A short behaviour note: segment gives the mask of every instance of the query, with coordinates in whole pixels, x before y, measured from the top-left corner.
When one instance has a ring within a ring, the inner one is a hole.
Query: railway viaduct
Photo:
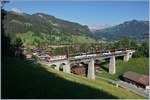
[[[126,62],[129,61],[129,60],[132,56],[135,51],[136,50],[125,50],[127,51],[123,51],[118,53],[113,52],[115,53],[106,54],[108,55],[100,55],[100,54],[96,56],[86,57],[76,59],[73,57],[71,57],[65,60],[60,60],[49,62],[43,62],[45,63],[49,66],[55,66],[54,68],[57,70],[59,70],[60,66],[63,68],[63,72],[69,73],[71,72],[70,65],[70,64],[81,63],[81,62],[88,63],[88,72],[87,77],[90,79],[95,79],[95,71],[94,66],[95,60],[97,60],[101,61],[107,59],[109,59],[109,73],[111,74],[115,74],[116,72],[116,64],[115,60],[117,56],[118,57],[123,56],[123,60]]]

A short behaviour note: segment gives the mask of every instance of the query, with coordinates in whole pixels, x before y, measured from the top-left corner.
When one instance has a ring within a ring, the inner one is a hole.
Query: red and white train
[[[68,58],[68,56],[66,55],[60,55],[56,56],[50,56],[46,57],[46,60],[49,62],[59,60],[64,60]],[[95,57],[98,55],[96,54],[90,54],[82,53],[78,55],[77,55],[71,58],[78,59],[89,57]],[[108,50],[104,52],[102,52],[102,55],[110,55],[112,53],[121,53],[124,51],[122,50],[116,50],[112,52],[111,52]],[[130,51],[129,49],[128,51]],[[126,51],[127,51],[127,50],[126,49]]]
[[[65,55],[60,55],[56,56],[51,56],[47,57],[47,61],[49,62],[58,60],[62,60],[67,59],[67,56]]]

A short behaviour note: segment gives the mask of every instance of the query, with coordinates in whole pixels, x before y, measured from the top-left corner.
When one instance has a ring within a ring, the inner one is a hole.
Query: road
[[[116,82],[119,86],[129,90],[137,94],[145,97],[149,97],[149,90],[148,90],[138,87],[135,85],[122,81],[116,81]]]
[[[105,80],[106,81],[107,81],[112,84],[116,86],[118,86],[124,88],[137,94],[143,96],[147,98],[149,97],[149,90],[148,90],[141,88],[138,87],[132,84],[128,83],[124,81],[118,80],[120,81],[115,81],[111,79],[106,78],[98,76],[95,77]]]

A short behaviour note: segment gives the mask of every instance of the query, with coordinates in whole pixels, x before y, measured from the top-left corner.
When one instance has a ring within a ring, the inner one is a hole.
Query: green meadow
[[[81,77],[70,74],[64,73],[60,71],[57,71],[45,65],[38,64],[32,61],[22,60],[21,60],[17,58],[4,57],[3,59],[2,57],[2,98],[58,98],[56,99],[63,98],[81,98],[79,99],[87,98],[116,99],[116,98],[129,99],[143,99],[144,97],[139,96],[122,88],[118,87],[116,87],[110,84],[103,80],[91,80],[84,77]]]
[[[99,71],[97,71],[97,76],[105,77],[108,78],[116,80],[119,80],[119,76],[120,76],[126,72],[129,71],[137,72],[137,73],[149,75],[149,61],[148,61],[149,59],[145,57],[141,57],[137,58],[131,58],[128,62],[124,62],[124,61],[120,59],[116,60],[116,74],[113,75],[108,73],[108,69],[109,63],[107,62],[108,63],[103,63],[100,67]]]

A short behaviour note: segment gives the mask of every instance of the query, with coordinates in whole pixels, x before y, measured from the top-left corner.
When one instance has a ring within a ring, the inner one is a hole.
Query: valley
[[[17,1],[2,0],[1,11],[1,71],[1,84],[2,90],[1,98],[4,99],[148,99],[149,88],[149,21],[146,13],[147,9],[145,2],[136,3],[124,2],[126,3],[116,2],[98,2],[94,1],[90,2],[82,2],[78,1],[73,3],[66,1],[62,2],[58,1],[57,2],[45,1],[34,1],[29,3],[28,1],[17,2]]]

